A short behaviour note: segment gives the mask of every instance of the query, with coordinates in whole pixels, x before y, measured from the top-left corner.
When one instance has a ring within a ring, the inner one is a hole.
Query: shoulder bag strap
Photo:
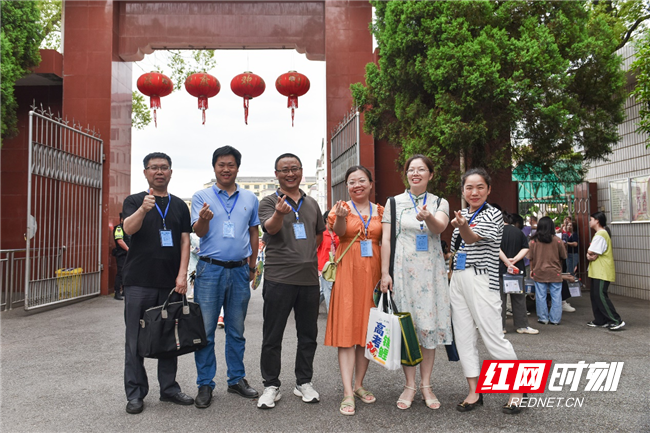
[[[358,232],[357,234],[346,248],[343,252],[339,258],[335,263],[338,265],[338,264],[342,259],[343,257],[347,252],[351,246],[357,239],[360,236],[361,232]]]
[[[390,206],[391,210],[391,236],[390,245],[391,247],[389,267],[389,274],[393,280],[394,268],[394,264],[396,244],[396,201],[394,197],[389,197]]]

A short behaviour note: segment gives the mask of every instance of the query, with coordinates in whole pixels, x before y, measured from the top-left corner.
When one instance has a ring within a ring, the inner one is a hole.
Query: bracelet
[[[256,270],[256,268],[255,267],[251,267],[249,266],[250,273],[251,272],[255,272]]]

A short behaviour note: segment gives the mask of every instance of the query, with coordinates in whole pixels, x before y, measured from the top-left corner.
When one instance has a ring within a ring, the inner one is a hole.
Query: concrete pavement
[[[398,410],[395,404],[404,383],[402,371],[391,372],[371,363],[364,385],[378,397],[376,404],[366,405],[357,400],[357,416],[345,417],[339,414],[338,408],[342,395],[336,349],[319,345],[315,361],[314,387],[322,394],[320,404],[305,404],[291,392],[294,382],[293,368],[296,341],[294,321],[289,319],[283,349],[282,398],[273,410],[258,410],[255,401],[227,393],[223,350],[224,332],[217,330],[217,384],[212,405],[204,410],[160,402],[154,360],[145,361],[151,384],[142,415],[126,414],[123,384],[124,334],[123,303],[106,296],[35,314],[28,314],[21,310],[3,312],[0,317],[1,335],[1,411],[0,428],[5,432],[273,432],[354,432],[423,431],[476,432],[650,432],[649,400],[650,388],[650,302],[616,296],[611,299],[628,326],[620,332],[588,328],[584,325],[592,318],[588,292],[570,301],[578,310],[574,313],[564,313],[560,326],[538,325],[534,314],[530,316],[530,326],[540,329],[540,335],[518,335],[508,320],[506,337],[512,342],[519,359],[549,359],[560,363],[625,361],[617,392],[584,392],[586,381],[584,373],[579,391],[544,392],[543,396],[585,398],[583,407],[530,408],[515,416],[503,415],[500,410],[506,399],[505,395],[491,394],[485,396],[485,406],[468,413],[458,413],[454,406],[466,396],[466,384],[459,363],[448,362],[444,350],[439,351],[434,370],[433,389],[443,406],[437,411],[427,409],[417,396],[411,410]],[[262,320],[262,297],[259,289],[253,292],[246,324],[247,349],[245,361],[249,383],[259,391],[263,390],[259,366]],[[192,354],[179,358],[178,380],[184,392],[196,396],[196,372]],[[319,321],[319,343],[324,339],[326,316],[322,306]],[[483,360],[487,355],[481,344]]]

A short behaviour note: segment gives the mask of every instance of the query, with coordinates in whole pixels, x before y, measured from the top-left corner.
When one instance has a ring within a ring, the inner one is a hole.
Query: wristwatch
[[[255,272],[256,270],[256,268],[254,267],[250,267],[249,265],[250,272]]]

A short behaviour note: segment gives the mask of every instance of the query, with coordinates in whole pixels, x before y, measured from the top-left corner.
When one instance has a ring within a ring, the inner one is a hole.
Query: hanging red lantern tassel
[[[156,109],[161,109],[161,103],[160,98],[169,95],[173,90],[173,82],[166,76],[157,72],[150,72],[142,75],[138,78],[137,85],[139,91],[143,94],[150,97],[150,106],[154,111],[154,123],[157,128],[157,122]]]
[[[247,123],[249,104],[249,100],[259,96],[265,91],[265,82],[261,77],[249,71],[248,71],[234,77],[231,82],[231,90],[238,96],[243,97],[243,101],[245,117],[245,125]]]
[[[189,94],[198,98],[198,107],[202,112],[202,124],[205,124],[205,110],[208,109],[208,98],[216,96],[219,92],[221,87],[219,81],[212,75],[205,73],[196,73],[187,77],[185,81],[185,89]]]
[[[292,128],[294,125],[294,111],[298,106],[298,97],[307,93],[310,88],[310,81],[306,76],[295,71],[290,71],[279,76],[276,81],[276,89],[283,95],[288,97],[288,103],[287,107],[291,108]]]

